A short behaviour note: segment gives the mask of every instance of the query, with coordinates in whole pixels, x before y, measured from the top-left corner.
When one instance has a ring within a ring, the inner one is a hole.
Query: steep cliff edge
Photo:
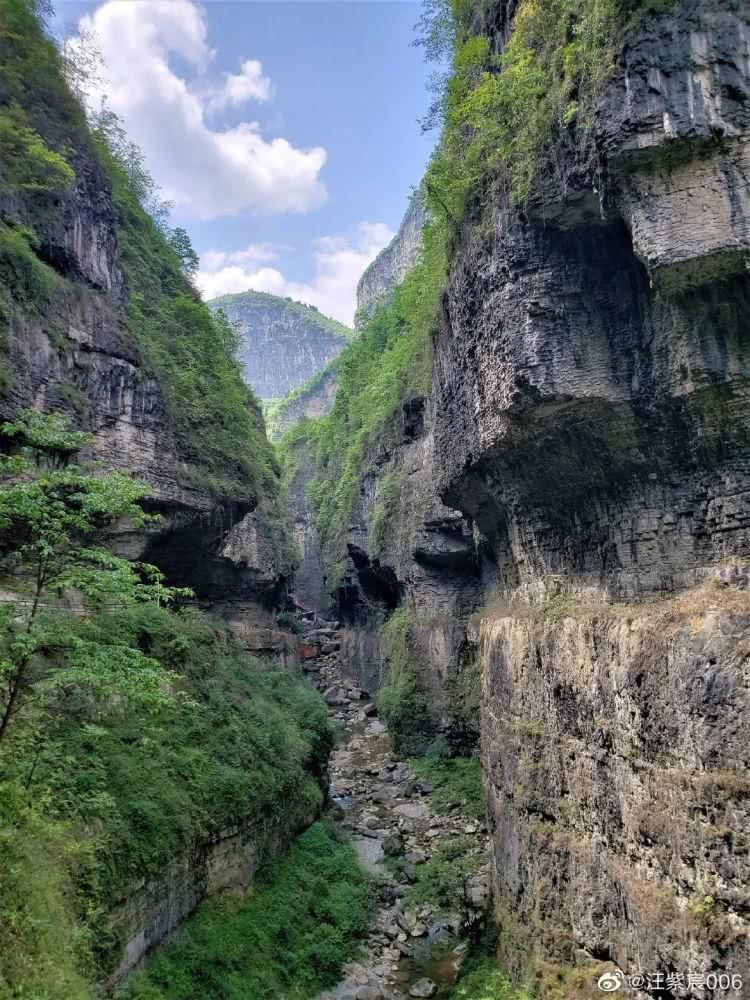
[[[681,3],[632,30],[597,105],[585,156],[570,135],[564,136],[523,206],[513,203],[502,185],[468,214],[454,245],[443,318],[434,345],[435,450],[442,500],[474,520],[494,554],[497,596],[481,623],[482,738],[505,955],[520,947],[512,961],[517,972],[536,968],[550,990],[574,991],[573,980],[544,963],[605,969],[609,961],[626,974],[662,973],[660,996],[675,997],[688,977],[733,972],[749,980],[747,873],[743,870],[747,804],[746,613],[744,562],[750,549],[747,503],[750,450],[746,433],[750,359],[747,342],[748,277],[748,11],[728,2]],[[496,4],[474,23],[497,51],[513,36],[515,5]],[[663,605],[646,601],[709,580],[726,582]],[[643,601],[627,608],[611,601]]]
[[[750,978],[747,871],[747,706],[748,414],[748,134],[750,21],[742,5],[716,0],[682,3],[562,6],[502,2],[462,7],[457,18],[454,71],[445,100],[444,134],[424,184],[430,207],[415,274],[361,324],[362,348],[347,364],[330,418],[302,434],[319,465],[305,474],[322,544],[322,570],[345,625],[341,646],[354,680],[379,695],[393,732],[421,750],[439,733],[460,749],[452,686],[469,681],[476,658],[481,676],[480,730],[492,842],[500,956],[518,978],[532,981],[543,998],[589,997],[605,971],[632,977],[632,995],[675,998],[690,984],[699,997],[725,976],[728,996],[739,997]],[[364,305],[392,286],[373,267],[363,280]],[[431,392],[419,373],[431,369]],[[468,706],[472,690],[458,686]]]
[[[249,653],[287,652],[289,640],[271,626],[291,563],[291,537],[281,499],[280,469],[267,438],[260,406],[243,381],[230,325],[214,318],[193,287],[185,234],[157,225],[144,209],[154,186],[111,116],[90,124],[66,83],[64,59],[41,26],[46,4],[23,0],[0,0],[0,404],[2,594],[0,728],[0,995],[89,1000],[120,980],[185,919],[202,899],[225,888],[246,891],[263,859],[282,849],[322,809],[331,736],[324,705],[295,672]],[[143,518],[140,486],[110,470],[128,472],[148,488],[142,505],[161,520]],[[192,586],[198,600],[182,607],[190,596],[169,585]],[[228,624],[202,613],[194,604],[215,610]]]
[[[270,436],[273,441],[278,440],[299,421],[306,419],[315,419],[328,415],[333,407],[337,388],[336,368],[337,364],[335,358],[305,383],[277,403],[270,405],[265,412]]]
[[[223,310],[231,322],[236,325],[244,341],[240,352],[248,383],[262,400],[277,400],[302,387],[336,357],[346,344],[351,332],[347,327],[321,314],[316,308],[288,299],[262,292],[250,291],[220,297],[208,303],[213,311]]]
[[[395,287],[401,283],[417,261],[426,215],[423,191],[417,190],[411,197],[406,211],[396,234],[391,241],[378,255],[362,274],[357,286],[357,312],[355,322],[358,329],[373,314],[376,308],[384,302]]]
[[[481,600],[480,557],[470,523],[457,511],[446,507],[437,496],[432,411],[426,397],[413,397],[405,401],[387,436],[367,455],[346,537],[347,559],[334,597],[343,623],[342,648],[350,675],[370,693],[415,684],[414,699],[406,713],[405,706],[395,705],[399,718],[390,718],[394,739],[409,752],[423,752],[437,734],[446,737],[455,751],[469,751],[479,735],[471,704],[476,680],[474,649],[467,639],[468,619]]]
[[[231,594],[272,604],[290,566],[278,472],[256,400],[245,390],[231,352],[231,335],[214,323],[191,284],[190,275],[168,231],[160,230],[140,205],[150,189],[150,177],[129,174],[105,123],[93,133],[62,78],[63,64],[22,6],[10,8],[2,37],[3,71],[0,75],[0,127],[5,137],[1,162],[5,182],[0,200],[0,304],[4,323],[0,411],[6,419],[26,407],[69,414],[75,424],[94,433],[93,457],[106,467],[128,470],[150,486],[149,508],[163,516],[163,525],[151,533],[122,531],[117,545],[124,551],[162,564],[173,582],[194,587],[200,596],[217,600]],[[255,550],[226,547],[228,532],[252,511],[274,555],[274,568],[254,566]]]

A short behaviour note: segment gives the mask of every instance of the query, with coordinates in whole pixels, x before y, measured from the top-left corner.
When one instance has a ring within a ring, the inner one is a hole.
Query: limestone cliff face
[[[337,356],[344,347],[351,330],[322,314],[316,309],[293,300],[259,292],[250,291],[214,299],[209,304],[213,310],[222,309],[239,330],[245,342],[241,353],[248,383],[260,399],[278,399],[299,388]]]
[[[328,364],[326,368],[305,387],[287,397],[269,417],[269,429],[272,439],[277,439],[302,418],[315,419],[328,415],[333,407],[337,390],[336,361]]]
[[[360,326],[372,313],[378,304],[388,297],[393,288],[401,282],[416,261],[423,227],[425,222],[425,209],[421,195],[418,190],[411,198],[403,219],[396,234],[391,241],[378,255],[364,272],[358,283],[357,290],[357,308],[356,325]]]
[[[749,978],[747,881],[744,859],[749,789],[745,780],[750,723],[746,710],[748,609],[739,591],[747,576],[726,566],[742,566],[750,551],[750,443],[746,432],[750,391],[747,150],[750,137],[749,12],[744,5],[707,0],[674,5],[666,14],[646,18],[621,53],[594,120],[595,163],[577,161],[573,144],[522,211],[500,200],[488,225],[463,227],[454,255],[434,362],[435,457],[442,501],[474,520],[493,553],[497,599],[482,622],[482,740],[495,859],[495,885],[508,953],[520,941],[537,966],[613,963],[625,972],[702,973],[735,971]],[[662,608],[647,602],[715,578],[731,582]],[[496,4],[486,23],[506,26],[515,5]],[[643,602],[626,611],[612,601]]]
[[[462,731],[465,721],[461,711],[455,712],[450,693],[462,672],[471,666],[474,652],[467,640],[468,618],[480,600],[480,555],[471,525],[458,511],[445,506],[435,492],[436,470],[432,429],[434,417],[428,399],[418,397],[404,402],[399,418],[386,441],[369,456],[368,467],[360,482],[360,493],[351,518],[347,546],[347,566],[335,598],[345,626],[342,635],[342,649],[352,677],[371,693],[379,688],[389,667],[379,625],[398,605],[407,608],[413,621],[411,632],[412,651],[420,685],[426,695],[436,727],[450,733],[458,744],[471,736]]]
[[[504,961],[519,975],[528,969],[528,958],[584,968],[591,984],[607,968],[635,975],[649,971],[680,976],[733,973],[747,983],[750,955],[747,919],[750,885],[746,843],[749,815],[747,673],[750,599],[712,586],[673,599],[632,606],[570,607],[555,616],[543,610],[485,619],[482,624],[483,699],[482,741],[492,835],[495,881]],[[742,988],[727,993],[741,998]]]
[[[294,601],[306,611],[326,612],[332,606],[332,598],[325,581],[322,562],[320,539],[315,525],[314,514],[306,491],[316,472],[314,454],[307,450],[300,449],[296,457],[296,469],[288,490],[289,502],[293,528],[301,560],[294,573]]]
[[[124,554],[162,564],[173,582],[191,586],[202,596],[251,598],[272,606],[290,567],[255,565],[257,545],[243,550],[227,536],[245,517],[252,517],[259,499],[249,488],[247,497],[234,500],[204,486],[195,466],[181,451],[158,378],[150,371],[127,328],[126,309],[129,294],[121,265],[110,180],[83,135],[70,133],[70,162],[77,176],[73,187],[37,227],[40,237],[38,256],[53,268],[58,278],[47,298],[39,296],[32,308],[9,308],[2,343],[2,366],[6,375],[0,400],[0,415],[6,420],[25,407],[68,413],[76,424],[94,432],[93,457],[107,468],[126,470],[148,485],[147,507],[163,516],[161,526],[132,534],[124,525],[113,543]],[[28,208],[21,200],[0,197],[0,217],[23,224]],[[269,535],[272,529],[260,514],[260,532]]]
[[[177,858],[154,877],[129,885],[114,903],[110,916],[112,930],[122,944],[122,958],[108,981],[111,989],[120,985],[127,976],[141,965],[151,951],[168,938],[195,910],[201,902],[222,891],[244,893],[250,888],[260,865],[267,858],[286,850],[294,838],[315,819],[315,815],[300,807],[282,826],[272,817],[258,820],[254,823],[225,830],[190,853]]]

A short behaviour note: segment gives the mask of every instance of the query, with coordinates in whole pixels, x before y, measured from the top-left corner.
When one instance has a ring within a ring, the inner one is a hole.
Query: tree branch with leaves
[[[148,488],[121,472],[100,473],[72,462],[80,450],[91,443],[91,435],[70,430],[66,418],[29,411],[0,426],[0,439],[4,452],[0,457],[0,561],[15,585],[25,587],[29,596],[9,601],[0,616],[0,744],[13,720],[33,694],[50,703],[66,689],[113,702],[139,702],[145,707],[161,705],[168,697],[169,679],[158,663],[136,650],[86,643],[70,628],[71,617],[144,602],[169,603],[190,591],[166,587],[158,568],[117,557],[101,544],[105,533],[124,519],[137,529],[155,521],[139,504]]]

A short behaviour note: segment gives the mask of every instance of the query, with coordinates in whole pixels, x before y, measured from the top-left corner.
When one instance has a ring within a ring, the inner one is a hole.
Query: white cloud
[[[220,88],[207,89],[205,76],[214,55],[208,47],[204,12],[191,0],[151,0],[147,3],[108,0],[80,21],[81,32],[93,32],[101,52],[107,81],[102,87],[111,108],[123,118],[130,138],[142,148],[148,165],[167,198],[200,220],[250,210],[261,212],[304,212],[324,201],[327,193],[319,175],[327,157],[324,148],[299,149],[283,138],[265,139],[257,122],[243,122],[230,128],[212,129],[205,121],[206,112],[216,107],[241,104],[251,99],[266,100],[271,96],[271,83],[256,60],[243,61],[240,74],[226,74]],[[178,74],[170,64],[170,56],[177,56],[189,67],[189,79]],[[97,102],[103,93],[90,93],[89,98]]]
[[[225,74],[223,85],[210,97],[210,105],[213,110],[220,110],[228,106],[239,106],[251,100],[262,102],[268,101],[274,92],[270,79],[263,74],[261,63],[257,60],[247,60],[242,63],[240,74]]]
[[[233,251],[209,250],[201,256],[201,267],[209,272],[216,271],[228,265],[244,264],[252,262],[269,262],[277,259],[281,251],[290,248],[282,244],[267,242],[258,244],[250,244],[244,249]]]
[[[203,256],[201,269],[197,276],[197,283],[206,299],[229,293],[241,292],[251,289],[289,297],[317,306],[323,313],[349,325],[353,322],[356,300],[356,285],[363,271],[395,234],[383,223],[361,223],[352,235],[323,237],[313,244],[315,275],[311,283],[288,281],[280,270],[270,267],[250,268],[220,251],[211,251]]]

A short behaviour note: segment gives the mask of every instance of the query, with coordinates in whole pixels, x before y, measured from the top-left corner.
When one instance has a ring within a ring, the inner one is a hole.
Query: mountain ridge
[[[242,336],[243,344],[240,352],[247,382],[260,397],[266,401],[281,399],[303,386],[335,358],[354,335],[354,331],[311,306],[289,298],[252,290],[226,295],[211,300],[207,303],[212,312],[223,311]]]

